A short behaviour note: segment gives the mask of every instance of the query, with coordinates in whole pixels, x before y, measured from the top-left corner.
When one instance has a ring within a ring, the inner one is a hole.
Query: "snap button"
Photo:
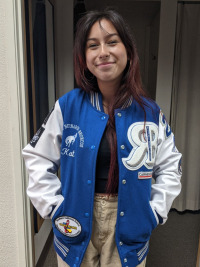
[[[127,258],[124,258],[124,263],[128,262],[127,261]]]
[[[123,244],[122,240],[121,242],[120,240],[119,245],[122,246]]]
[[[120,216],[124,216],[124,212],[120,212]]]
[[[126,179],[122,180],[122,184],[126,184],[126,180],[124,180]]]
[[[106,118],[107,117],[103,116],[102,115],[101,120],[105,120]]]
[[[87,183],[89,186],[91,184],[91,180],[88,180]]]
[[[92,145],[91,148],[93,151],[95,149],[95,145]]]
[[[85,217],[89,217],[89,213],[85,213]]]
[[[117,113],[118,117],[121,117],[123,115],[119,112]]]
[[[79,260],[79,257],[76,257],[76,262],[80,261]]]
[[[121,145],[121,149],[123,149],[124,151],[125,147],[124,145],[123,145]]]
[[[106,203],[105,199],[104,201],[103,199],[101,203],[103,204],[101,205],[103,205],[107,204]]]

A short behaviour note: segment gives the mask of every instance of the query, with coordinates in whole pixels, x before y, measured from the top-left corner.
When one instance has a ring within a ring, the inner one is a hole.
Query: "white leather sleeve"
[[[181,185],[180,181],[181,175],[181,159],[182,155],[178,151],[176,147],[175,148],[174,136],[162,113],[160,111],[159,126],[158,145],[157,150],[157,154],[153,171],[153,176],[155,180],[155,184],[152,184],[151,197],[151,205],[157,213],[161,216],[163,220],[162,225],[167,221],[168,213],[172,205],[173,201],[179,194],[181,190]]]
[[[53,208],[60,205],[63,200],[63,197],[60,193],[61,184],[59,179],[56,174],[60,164],[60,149],[62,137],[63,124],[63,120],[62,115],[58,101],[57,101],[52,112],[48,116],[41,127],[27,146],[23,150],[22,155],[23,155],[28,172],[29,176],[29,182],[27,190],[27,193],[36,209],[40,214],[44,218],[49,218]]]

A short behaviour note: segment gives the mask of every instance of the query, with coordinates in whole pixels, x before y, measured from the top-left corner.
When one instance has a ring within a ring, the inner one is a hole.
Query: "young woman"
[[[129,29],[121,16],[115,11],[110,10],[103,12],[90,12],[80,19],[77,28],[74,50],[75,76],[79,89],[74,89],[59,99],[39,130],[28,145],[24,148],[23,153],[30,179],[27,192],[32,202],[42,217],[52,219],[55,249],[58,255],[58,266],[105,267],[125,267],[145,266],[145,260],[149,247],[149,239],[152,231],[159,223],[163,224],[167,219],[167,215],[174,199],[180,192],[181,187],[180,183],[181,169],[180,165],[181,155],[177,150],[174,143],[174,137],[166,120],[158,105],[146,97],[142,88],[137,51]],[[61,166],[61,180],[57,179],[56,172]],[[152,178],[156,180],[152,186]]]

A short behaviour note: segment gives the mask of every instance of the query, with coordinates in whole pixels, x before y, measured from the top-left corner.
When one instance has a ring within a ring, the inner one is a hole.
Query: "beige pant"
[[[115,241],[115,228],[117,213],[117,197],[110,197],[109,200],[105,197],[100,196],[96,195],[94,201],[94,210],[93,223],[92,236],[82,262],[81,267],[122,267]],[[67,265],[57,254],[58,263],[58,267],[69,267],[68,263]],[[136,267],[145,267],[146,259],[141,263]]]

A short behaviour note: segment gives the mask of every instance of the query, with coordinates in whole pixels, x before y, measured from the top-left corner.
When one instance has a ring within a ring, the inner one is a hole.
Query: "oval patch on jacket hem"
[[[55,220],[55,225],[58,230],[59,231],[63,234],[69,237],[74,237],[78,236],[81,232],[81,226],[79,222],[74,218],[67,216],[63,216],[58,218]]]

